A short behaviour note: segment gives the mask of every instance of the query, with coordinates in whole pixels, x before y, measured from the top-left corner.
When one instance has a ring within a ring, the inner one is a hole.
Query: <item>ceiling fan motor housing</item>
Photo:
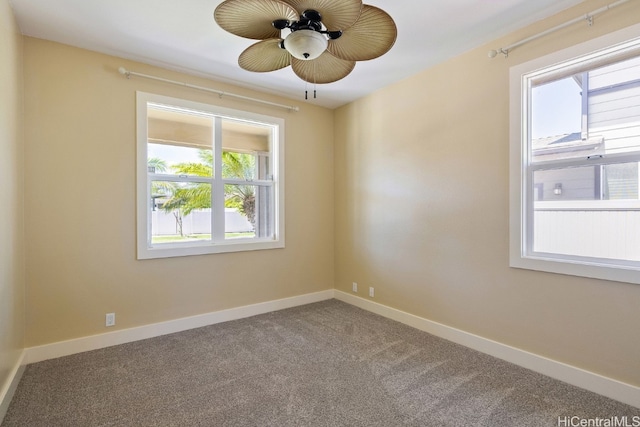
[[[312,60],[318,58],[326,49],[328,45],[328,39],[324,34],[321,15],[318,11],[309,9],[304,11],[300,16],[300,20],[291,22],[284,20],[275,20],[272,24],[275,28],[280,29],[289,28],[291,32],[282,43],[282,47],[286,49],[294,57],[301,60]]]
[[[286,50],[294,57],[301,60],[312,60],[318,58],[326,49],[328,45],[328,40],[323,34],[311,29],[302,29],[300,30],[294,31],[287,36],[284,41],[283,44]]]

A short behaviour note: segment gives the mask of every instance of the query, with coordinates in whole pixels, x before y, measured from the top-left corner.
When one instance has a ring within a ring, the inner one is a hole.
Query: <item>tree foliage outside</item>
[[[156,199],[169,197],[169,201],[171,201],[171,195],[175,194],[177,187],[175,183],[164,181],[152,181],[152,202],[156,205]],[[175,200],[170,203],[165,202],[160,206],[164,212],[172,213],[175,219],[177,230],[180,236],[184,236],[183,229],[183,222],[184,212]],[[148,170],[157,173],[162,173],[168,171],[168,166],[164,160],[157,158],[152,158],[148,160]]]
[[[225,185],[225,207],[230,208],[236,208],[239,212],[245,216],[255,229],[255,186],[251,185],[231,185]],[[243,180],[250,180],[254,178],[256,156],[249,154],[227,152],[223,152],[222,161],[222,174],[223,178],[235,178]]]
[[[211,208],[211,184],[205,183],[180,183],[161,181],[153,181],[152,186],[152,198],[165,200],[158,206],[162,211],[174,214],[179,235],[183,237],[182,219],[195,210]],[[191,162],[181,163],[168,167],[163,160],[151,157],[148,161],[149,168],[160,173],[165,172],[170,168],[175,174],[205,177],[213,177],[213,152],[209,150],[199,150],[198,155],[200,162]],[[248,185],[226,184],[225,189],[225,208],[235,208],[244,215],[255,229],[255,186]],[[222,177],[228,179],[249,180],[253,179],[255,168],[255,155],[224,151],[222,155]]]

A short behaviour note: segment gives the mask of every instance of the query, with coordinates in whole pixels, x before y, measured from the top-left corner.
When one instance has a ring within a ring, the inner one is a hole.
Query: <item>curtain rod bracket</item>
[[[130,77],[130,72],[123,67],[119,67],[118,71],[119,71],[120,74],[125,76],[128,80]]]
[[[501,48],[497,50],[493,50],[489,51],[488,56],[489,58],[493,58],[497,56],[499,54],[503,54],[505,58],[508,58],[509,52],[509,50],[504,48]]]

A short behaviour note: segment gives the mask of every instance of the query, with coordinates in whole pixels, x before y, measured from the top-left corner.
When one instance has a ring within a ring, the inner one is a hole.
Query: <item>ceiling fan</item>
[[[377,58],[390,50],[396,40],[397,28],[392,18],[384,11],[374,6],[363,4],[361,0],[225,0],[215,9],[214,18],[220,27],[235,35],[260,41],[250,46],[240,54],[238,62],[241,68],[254,72],[268,72],[291,66],[295,74],[306,82],[317,84],[332,83],[345,77],[354,69],[356,62]]]

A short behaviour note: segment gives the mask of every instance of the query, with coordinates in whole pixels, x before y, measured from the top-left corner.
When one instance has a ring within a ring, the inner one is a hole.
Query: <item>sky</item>
[[[155,158],[159,158],[163,160],[167,163],[167,166],[180,163],[199,163],[201,161],[198,155],[199,149],[187,147],[182,147],[173,145],[149,143],[147,149],[148,150],[147,157],[148,159]]]
[[[581,131],[581,89],[572,77],[563,79],[532,88],[532,139],[550,136],[572,133]]]

